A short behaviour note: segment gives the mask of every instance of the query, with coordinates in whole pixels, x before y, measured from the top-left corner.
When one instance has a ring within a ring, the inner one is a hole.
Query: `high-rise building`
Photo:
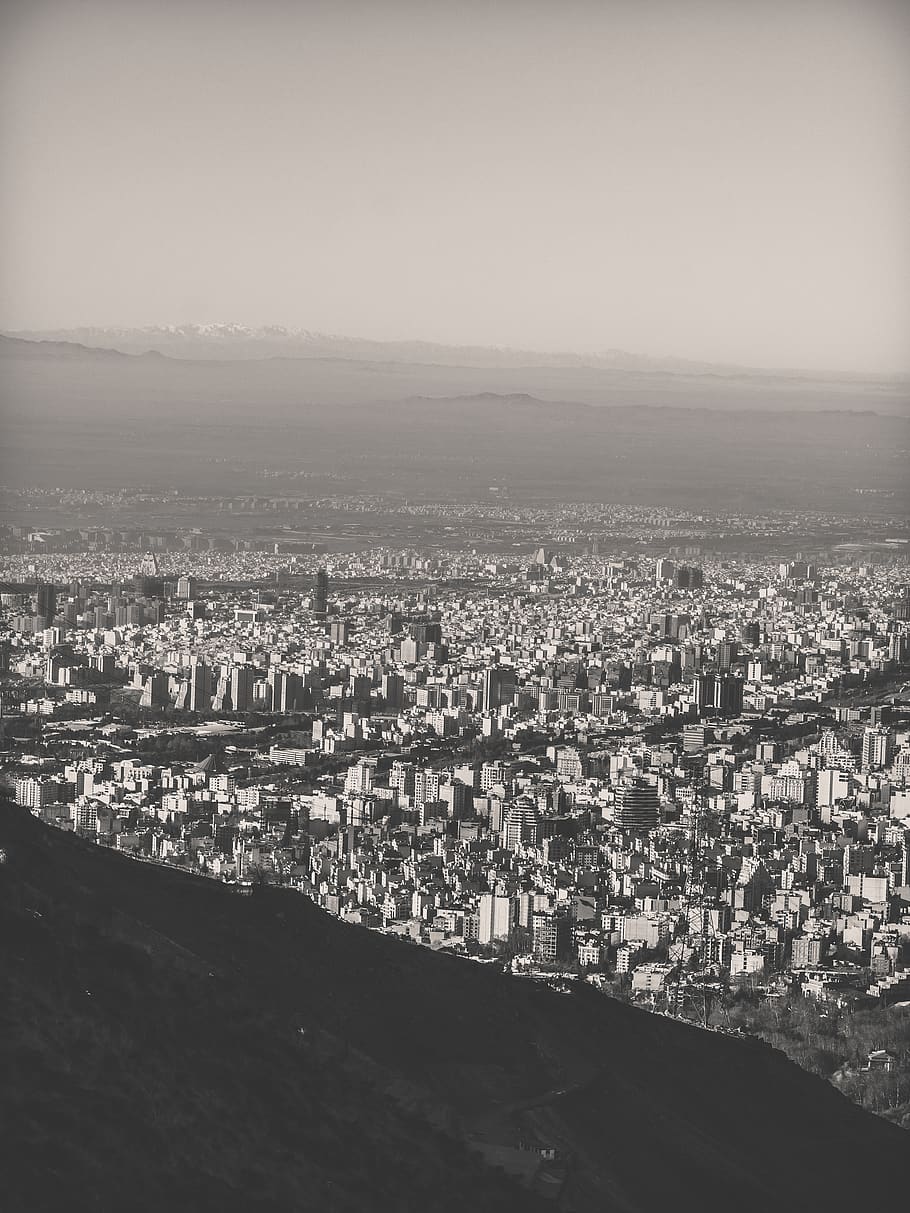
[[[143,557],[138,570],[132,580],[134,592],[139,596],[151,598],[164,596],[164,580],[160,574],[157,560],[153,553],[148,553]]]
[[[320,568],[316,574],[313,601],[313,613],[317,616],[323,617],[327,614],[328,604],[329,581],[327,572],[325,568]]]
[[[719,669],[724,670],[730,670],[736,661],[738,656],[738,642],[727,640],[721,640],[717,646],[717,664]]]
[[[480,791],[487,792],[496,785],[505,784],[507,777],[507,770],[504,763],[497,761],[482,764],[480,775]]]
[[[740,628],[740,639],[742,643],[750,647],[756,647],[760,642],[761,631],[759,622],[756,620],[743,623]]]
[[[387,708],[397,710],[402,706],[404,697],[404,680],[402,675],[393,673],[386,673],[381,677],[380,691]]]
[[[345,784],[345,792],[355,794],[368,794],[372,789],[375,777],[378,760],[374,757],[363,757],[356,764],[348,769]]]
[[[15,790],[16,804],[32,809],[55,801],[58,785],[49,781],[31,777],[17,778]]]
[[[331,642],[336,645],[343,646],[347,644],[349,633],[349,624],[347,620],[337,620],[330,623],[329,635]]]
[[[618,786],[615,795],[615,821],[621,828],[636,832],[644,832],[656,827],[659,823],[659,796],[657,786],[639,778],[634,778]]]
[[[565,955],[571,938],[571,930],[569,920],[549,912],[534,912],[531,919],[532,929],[532,949],[534,958],[540,962],[553,964]]]
[[[155,708],[167,706],[169,699],[169,681],[167,673],[163,671],[154,671],[142,679],[142,693],[139,706]]]
[[[458,820],[471,816],[473,809],[473,790],[463,783],[456,780],[439,788],[439,798],[447,806],[447,816]]]
[[[672,583],[675,577],[676,569],[674,562],[665,557],[657,560],[656,566],[655,577],[657,584]]]
[[[253,707],[253,694],[254,672],[250,665],[231,666],[230,677],[230,694],[233,712],[250,712]]]
[[[401,797],[412,796],[414,792],[415,782],[415,771],[412,764],[406,761],[396,760],[392,764],[389,779],[390,788],[396,790]]]
[[[190,663],[188,680],[183,686],[179,694],[177,706],[193,712],[209,711],[214,688],[213,672],[203,659],[194,656]]]
[[[511,926],[511,898],[487,893],[480,896],[479,913],[478,942],[489,946],[494,940],[508,938]]]
[[[45,621],[45,626],[49,626],[57,612],[56,587],[51,584],[39,582],[36,588],[36,613],[39,619]]]
[[[291,673],[272,668],[268,673],[267,680],[269,691],[269,702],[271,710],[278,713],[289,713],[297,710],[302,694],[302,681],[299,674]]]
[[[484,670],[482,681],[482,706],[484,711],[495,711],[503,702],[503,670],[498,665]]]
[[[697,590],[703,588],[703,573],[701,568],[697,566],[680,565],[676,570],[675,577],[675,585],[677,589]]]
[[[536,806],[532,801],[520,800],[509,806],[505,814],[502,833],[504,847],[510,850],[522,845],[535,846],[539,840],[540,826],[540,816]]]
[[[728,715],[737,715],[742,712],[743,698],[743,680],[730,673],[708,673],[697,674],[694,680],[694,699],[696,712],[699,716],[711,714]]]
[[[441,624],[436,621],[418,620],[408,623],[408,634],[421,646],[432,644],[442,644]]]
[[[414,774],[414,800],[415,808],[422,809],[425,805],[438,803],[440,796],[439,792],[440,786],[439,773],[431,770],[417,770]]]
[[[878,770],[887,766],[890,761],[892,750],[893,736],[889,728],[882,726],[871,726],[864,730],[862,742],[862,767],[864,771]]]
[[[683,730],[683,750],[688,753],[696,752],[704,748],[708,742],[709,730],[703,725],[691,724],[685,726]]]

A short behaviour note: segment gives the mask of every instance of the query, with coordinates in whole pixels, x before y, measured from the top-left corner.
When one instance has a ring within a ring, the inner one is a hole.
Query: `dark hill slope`
[[[0,807],[0,963],[6,993],[0,1013],[0,1065],[3,1075],[4,1208],[27,1210],[179,1209],[332,1210],[536,1209],[538,1190],[559,1187],[540,1174],[533,1192],[486,1165],[467,1140],[486,1142],[487,1154],[513,1167],[521,1135],[558,1145],[570,1156],[561,1207],[648,1212],[670,1201],[676,1208],[849,1208],[873,1190],[879,1200],[896,1193],[908,1154],[905,1133],[871,1117],[767,1047],[717,1036],[636,1011],[587,991],[565,996],[332,920],[300,895],[265,889],[246,899],[220,885],[129,860],[43,827],[19,810]]]

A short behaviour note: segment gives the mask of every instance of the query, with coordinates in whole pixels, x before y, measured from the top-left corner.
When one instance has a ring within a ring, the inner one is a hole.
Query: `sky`
[[[888,0],[498,0],[369,0],[3,0],[0,4],[0,327],[6,330],[215,322],[282,325],[382,340],[408,339],[584,352],[612,349],[753,365],[889,372],[910,367],[910,4]]]

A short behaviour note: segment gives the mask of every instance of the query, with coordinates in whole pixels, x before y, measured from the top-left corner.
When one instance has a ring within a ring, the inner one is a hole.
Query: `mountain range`
[[[649,1213],[656,1209],[856,1209],[872,1201],[885,1208],[906,1190],[906,1133],[854,1106],[823,1080],[808,1075],[765,1044],[702,1030],[632,1008],[578,984],[561,993],[485,965],[444,955],[333,919],[300,894],[261,885],[246,897],[217,882],[134,860],[41,824],[17,806],[0,805],[0,957],[4,987],[0,1039],[4,1208],[11,1213],[203,1209],[353,1213],[465,1210]]]
[[[132,353],[155,351],[179,358],[254,359],[266,357],[309,357],[461,367],[513,369],[526,368],[587,368],[598,370],[768,380],[805,380],[849,383],[906,381],[908,376],[890,376],[785,368],[757,368],[670,357],[654,357],[615,349],[585,353],[458,345],[424,341],[380,341],[275,325],[253,327],[235,323],[211,323],[152,326],[134,328],[89,326],[69,329],[20,331],[6,335],[33,341],[72,343],[92,348],[109,348]]]
[[[899,385],[784,381],[572,367],[477,367],[320,357],[245,359],[185,359],[151,351],[132,353],[63,342],[0,337],[0,483],[57,487],[151,485],[219,497],[262,491],[261,469],[276,475],[332,476],[332,492],[387,492],[422,499],[483,499],[493,484],[516,500],[591,500],[752,512],[783,508],[855,512],[871,503],[892,513],[906,509],[910,427],[907,400]]]

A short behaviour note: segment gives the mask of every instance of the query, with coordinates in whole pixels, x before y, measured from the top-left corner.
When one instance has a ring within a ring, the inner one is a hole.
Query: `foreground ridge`
[[[775,1198],[788,1208],[810,1199],[841,1209],[861,1195],[873,1170],[878,1193],[899,1192],[904,1137],[764,1046],[708,1034],[580,990],[567,998],[456,958],[436,955],[331,919],[303,897],[267,887],[244,899],[223,885],[140,864],[43,826],[21,810],[5,806],[0,817],[0,954],[11,994],[2,1043],[11,1166],[7,1181],[13,1209],[69,1208],[113,1207],[124,1200],[143,1210],[218,1202],[222,1207],[375,1209],[528,1208],[556,1193],[562,1208],[646,1209],[673,1198],[719,1209],[734,1183],[739,1208],[759,1209]],[[49,1136],[57,1142],[51,1166],[40,1166]],[[824,1157],[847,1160],[828,1169]]]

